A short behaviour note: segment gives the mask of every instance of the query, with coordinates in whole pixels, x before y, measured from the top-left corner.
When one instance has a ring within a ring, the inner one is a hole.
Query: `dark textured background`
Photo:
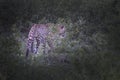
[[[120,1],[118,0],[0,0],[0,79],[3,80],[120,80]],[[25,59],[23,51],[20,50],[20,45],[21,43],[17,40],[16,39],[18,36],[21,40],[22,39],[24,34],[25,38],[26,38],[30,28],[31,23],[62,23],[66,25],[69,36],[67,39],[69,41],[62,43],[64,44],[60,47],[56,48],[56,52],[58,56],[55,56],[53,52],[53,54],[48,56],[44,59],[43,56],[40,57],[36,59],[36,58]],[[48,59],[49,60],[51,64],[48,65],[43,63],[47,63]],[[17,55],[23,55],[22,57],[18,57]],[[60,55],[58,54],[62,54],[63,58],[62,59]],[[43,62],[39,62],[42,61],[43,59]],[[68,45],[69,43],[70,47]],[[54,61],[54,66],[53,64]]]

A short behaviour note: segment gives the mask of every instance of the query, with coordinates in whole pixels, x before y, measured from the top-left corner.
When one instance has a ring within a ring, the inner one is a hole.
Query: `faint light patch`
[[[78,21],[79,25],[82,25],[86,23],[86,20],[81,16],[82,17],[78,17]]]
[[[93,37],[94,41],[100,45],[104,45],[102,44],[106,45],[107,43],[106,39],[106,35],[99,32],[93,35]]]

